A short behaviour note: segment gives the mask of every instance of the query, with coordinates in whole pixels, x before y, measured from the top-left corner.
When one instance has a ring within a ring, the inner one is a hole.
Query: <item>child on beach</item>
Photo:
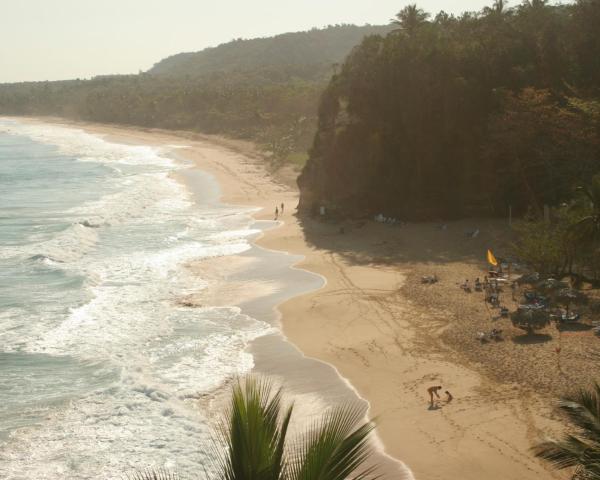
[[[442,389],[442,386],[433,386],[428,388],[427,392],[429,393],[430,397],[430,407],[433,408],[434,406],[434,394],[439,400],[440,398],[438,391]]]

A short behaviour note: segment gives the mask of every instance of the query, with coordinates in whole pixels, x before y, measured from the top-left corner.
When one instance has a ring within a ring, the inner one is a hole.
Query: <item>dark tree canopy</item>
[[[510,204],[514,213],[559,203],[572,196],[574,188],[600,170],[600,83],[599,79],[600,33],[597,0],[581,0],[569,6],[553,6],[542,0],[529,0],[509,10],[501,0],[479,13],[454,17],[441,12],[432,21],[414,4],[398,13],[399,31],[367,37],[349,56],[338,75],[334,75],[321,100],[318,131],[307,164],[299,180],[302,208],[309,210],[323,204],[351,215],[381,213],[407,218],[421,219],[482,214],[505,215]]]

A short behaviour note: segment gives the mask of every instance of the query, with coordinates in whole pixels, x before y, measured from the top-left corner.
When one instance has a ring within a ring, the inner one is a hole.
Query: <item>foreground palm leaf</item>
[[[225,453],[219,455],[218,478],[222,480],[345,480],[362,467],[370,454],[368,436],[375,426],[370,422],[364,422],[362,408],[355,406],[341,407],[332,411],[323,420],[291,446],[286,446],[286,439],[293,406],[283,409],[281,389],[275,390],[269,382],[251,378],[234,384],[231,403],[221,427],[221,439],[226,448]],[[375,469],[370,467],[355,475],[356,480],[366,479]]]
[[[348,406],[336,409],[329,414],[301,439],[295,461],[290,464],[290,480],[344,480],[350,478],[350,475],[362,466],[371,454],[368,439],[369,433],[375,428],[372,422],[364,423],[364,414],[361,408],[356,406]],[[374,471],[375,467],[369,467],[352,477],[356,480],[367,479]]]
[[[591,391],[581,391],[575,397],[563,399],[560,403],[560,409],[565,412],[573,425],[577,430],[577,435],[569,435],[561,441],[549,440],[535,447],[534,451],[537,456],[549,462],[557,469],[574,468],[575,472],[572,477],[573,480],[600,480],[600,385],[595,384]]]
[[[233,388],[231,403],[221,428],[221,436],[226,448],[225,454],[220,456],[220,471],[222,480],[278,480],[284,478],[285,462],[284,451],[285,439],[292,411],[291,406],[282,413],[282,397],[281,390],[273,391],[272,385],[266,381],[257,381],[251,378],[243,382],[237,381]]]
[[[179,480],[179,476],[176,474],[163,469],[153,470],[155,469],[151,469],[143,471],[137,472],[128,478],[128,480]]]

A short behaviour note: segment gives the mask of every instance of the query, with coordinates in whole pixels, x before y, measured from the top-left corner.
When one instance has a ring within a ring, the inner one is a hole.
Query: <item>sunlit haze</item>
[[[196,51],[237,38],[253,38],[341,23],[366,24],[384,24],[407,3],[393,0],[358,1],[338,0],[256,0],[251,2],[238,0],[102,0],[1,0],[0,8],[0,82],[6,82],[84,78],[102,74],[133,73],[147,69],[164,57],[184,51]],[[442,10],[453,13],[469,10],[478,10],[489,3],[482,0],[425,0],[418,3],[422,8],[431,12]]]

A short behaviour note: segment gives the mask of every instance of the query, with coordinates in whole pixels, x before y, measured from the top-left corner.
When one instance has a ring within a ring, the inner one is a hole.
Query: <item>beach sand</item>
[[[276,179],[267,172],[259,153],[250,143],[180,132],[170,132],[84,124],[76,124],[90,132],[106,136],[109,140],[138,144],[187,147],[173,150],[216,178],[225,203],[260,207],[256,219],[273,221],[275,205],[286,204],[277,227],[270,229],[255,242],[266,251],[274,250],[292,253],[296,267],[317,273],[326,280],[321,288],[286,299],[279,307],[283,332],[292,343],[286,362],[279,361],[282,345],[264,336],[251,346],[259,372],[293,379],[306,390],[333,388],[335,380],[327,377],[339,372],[370,405],[369,416],[378,418],[378,433],[388,454],[407,463],[417,479],[530,480],[568,477],[551,471],[531,455],[530,447],[545,436],[561,434],[563,427],[554,411],[557,387],[569,381],[561,371],[548,367],[547,382],[529,374],[537,361],[553,363],[555,343],[545,340],[529,346],[513,340],[519,336],[505,321],[500,321],[508,340],[485,346],[474,340],[476,332],[501,324],[490,321],[482,296],[464,294],[457,285],[466,278],[484,277],[485,250],[491,243],[502,244],[505,227],[498,221],[451,222],[443,231],[432,224],[409,225],[401,229],[372,222],[325,223],[294,217],[299,193],[289,186],[291,178]],[[220,298],[224,303],[236,298],[243,304],[253,301],[243,282],[237,282],[230,292],[208,291],[186,300],[200,304]],[[303,378],[292,358],[303,355],[335,367],[324,369],[321,378]],[[433,410],[428,403],[427,387],[438,384],[453,393],[453,402],[440,401]],[[251,259],[229,258],[228,265],[221,274],[234,277]],[[270,295],[279,288],[272,282],[266,281],[250,286],[261,295]],[[435,273],[441,278],[436,285],[420,285],[420,276]],[[463,232],[476,226],[482,233],[477,239],[467,239]],[[401,478],[400,471],[387,464],[387,478]],[[206,264],[193,266],[198,272],[215,271]]]

